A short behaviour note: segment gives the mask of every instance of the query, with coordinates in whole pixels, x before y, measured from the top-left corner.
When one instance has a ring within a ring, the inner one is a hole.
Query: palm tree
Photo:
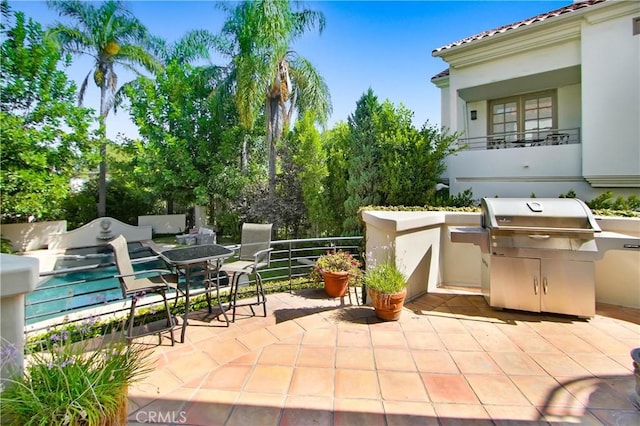
[[[115,66],[119,65],[138,74],[137,66],[153,72],[160,68],[159,64],[149,52],[151,39],[145,26],[131,14],[120,0],[109,0],[103,3],[97,4],[75,0],[70,1],[48,0],[48,5],[62,16],[68,17],[75,21],[73,26],[68,26],[58,23],[50,29],[50,34],[57,43],[63,52],[68,52],[74,55],[90,55],[96,60],[80,86],[79,104],[82,104],[89,78],[93,73],[93,80],[100,90],[99,133],[102,140],[100,151],[101,159],[99,175],[98,217],[106,216],[106,119],[113,106],[118,82]]]
[[[229,54],[232,58],[232,75],[235,85],[235,102],[245,134],[243,141],[243,165],[246,164],[246,147],[249,131],[253,126],[260,111],[264,110],[266,125],[266,144],[269,150],[269,192],[274,193],[276,172],[276,145],[290,124],[295,111],[300,115],[308,110],[313,111],[319,123],[325,123],[331,112],[331,104],[329,90],[324,80],[309,61],[290,49],[291,44],[308,30],[317,28],[321,33],[325,25],[324,15],[320,12],[309,10],[293,11],[289,0],[258,0],[244,2],[232,9],[228,9],[229,16],[222,30],[230,45]]]

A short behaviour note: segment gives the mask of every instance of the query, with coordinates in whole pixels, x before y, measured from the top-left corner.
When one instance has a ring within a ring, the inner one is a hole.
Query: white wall
[[[49,250],[69,248],[88,247],[106,244],[110,239],[123,234],[128,242],[133,242],[151,240],[152,236],[152,230],[150,226],[133,226],[122,222],[114,218],[108,217],[102,217],[71,231],[58,234],[51,234],[48,246]]]
[[[473,197],[477,199],[484,197],[504,196],[513,197],[528,197],[533,193],[538,197],[556,197],[571,190],[575,191],[579,197],[588,200],[595,198],[598,192],[592,189],[582,177],[581,162],[581,145],[576,144],[547,146],[493,150],[485,150],[465,151],[447,158],[446,163],[450,179],[449,184],[451,193],[459,193],[469,188],[473,188]]]
[[[12,224],[5,224],[1,225],[0,230],[2,237],[11,241],[12,245],[12,250],[19,252],[36,250],[46,248],[49,243],[50,235],[62,233],[66,231],[67,227],[67,221],[48,221],[46,222],[20,223]]]
[[[582,26],[582,41],[583,159],[583,173],[588,178],[604,178],[612,176],[635,176],[635,181],[640,184],[640,35],[632,35],[632,17],[640,15],[640,2],[619,2],[627,4],[589,16]],[[624,16],[609,19],[609,15],[624,6],[632,11]]]
[[[579,128],[582,126],[581,117],[581,107],[582,103],[581,98],[581,84],[575,84],[557,88],[558,119],[557,128],[562,129],[570,129]]]
[[[382,262],[388,259],[389,251],[393,252],[398,269],[404,274],[408,281],[407,294],[407,301],[415,298],[429,290],[433,290],[438,286],[440,267],[440,251],[441,225],[444,221],[445,214],[441,212],[390,212],[364,211],[363,218],[367,227],[366,252],[368,257],[373,257],[378,262]]]
[[[542,47],[518,50],[514,50],[512,55],[497,57],[466,66],[458,66],[450,72],[450,91],[454,92],[463,88],[472,87],[516,78],[574,66],[580,64],[580,45],[578,40],[569,40]],[[535,37],[535,34],[527,37]]]
[[[172,215],[152,215],[138,216],[138,222],[139,226],[150,226],[155,234],[176,234],[186,232],[186,218],[185,214],[174,214]]]

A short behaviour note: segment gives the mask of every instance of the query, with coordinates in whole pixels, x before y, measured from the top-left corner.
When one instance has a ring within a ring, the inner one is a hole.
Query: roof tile
[[[564,14],[569,13],[607,1],[605,0],[584,0],[586,1],[577,2],[561,8],[540,14],[536,16],[497,28],[489,30],[483,32],[446,45],[433,50],[432,55],[460,45],[466,44],[498,34],[507,32],[507,31],[530,25]],[[442,77],[441,73],[432,78]]]

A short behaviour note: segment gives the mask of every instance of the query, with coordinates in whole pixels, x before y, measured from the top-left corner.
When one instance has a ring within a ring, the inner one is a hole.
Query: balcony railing
[[[550,129],[521,132],[502,133],[470,138],[462,138],[458,140],[459,146],[466,150],[506,149],[532,147],[572,144],[579,144],[581,140],[580,133],[580,128],[573,128],[569,129]]]

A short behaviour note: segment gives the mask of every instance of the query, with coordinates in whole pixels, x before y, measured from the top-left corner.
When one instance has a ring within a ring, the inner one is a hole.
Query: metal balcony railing
[[[460,138],[457,144],[465,150],[479,150],[520,148],[546,146],[573,144],[579,144],[581,140],[580,133],[580,128],[574,128],[570,129],[549,129],[521,132],[517,132],[494,134],[479,137],[465,138]]]
[[[116,276],[117,271],[111,255],[103,255],[100,260],[92,263],[89,255],[84,266],[55,270],[41,274],[41,283],[26,299],[26,319],[27,329],[31,332],[73,321],[81,321],[98,315],[127,313],[128,308],[123,302],[122,293]],[[290,289],[292,280],[308,276],[317,259],[328,250],[342,250],[350,252],[355,258],[360,258],[362,235],[351,237],[335,237],[283,240],[272,241],[271,263],[269,268],[262,268],[260,272],[264,282],[289,281]],[[159,256],[146,256],[139,258],[131,257],[135,271],[164,268],[169,268]],[[150,305],[157,302],[153,296],[143,297],[139,303]],[[234,261],[233,256],[228,262]]]

